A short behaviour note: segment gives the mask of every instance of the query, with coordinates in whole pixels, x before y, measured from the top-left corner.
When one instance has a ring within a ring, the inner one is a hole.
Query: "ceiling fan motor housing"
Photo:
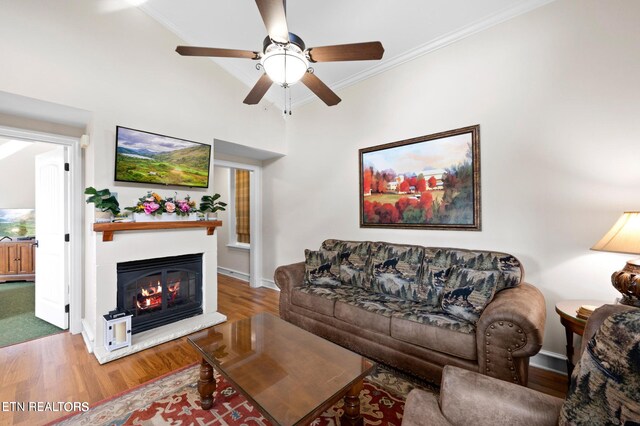
[[[296,34],[289,32],[289,43],[291,43],[299,47],[301,51],[304,51],[306,48],[304,41],[298,36]],[[263,53],[265,53],[268,47],[277,42],[275,42],[268,36],[264,38],[263,45]]]

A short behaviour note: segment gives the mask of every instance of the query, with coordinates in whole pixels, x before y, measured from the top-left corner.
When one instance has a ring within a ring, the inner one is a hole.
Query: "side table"
[[[565,300],[557,303],[555,307],[556,312],[559,314],[561,323],[565,329],[566,339],[567,373],[570,382],[572,372],[575,366],[573,359],[574,355],[573,334],[581,336],[584,334],[585,325],[587,320],[578,317],[577,312],[578,308],[583,305],[591,305],[599,307],[607,303],[602,301],[592,300]]]

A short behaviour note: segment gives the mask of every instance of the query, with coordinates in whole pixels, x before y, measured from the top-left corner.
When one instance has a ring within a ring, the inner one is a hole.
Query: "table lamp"
[[[623,212],[623,214],[613,226],[591,249],[601,251],[621,253],[640,254],[640,211]],[[620,303],[633,306],[640,307],[640,259],[628,260],[623,270],[614,272],[611,277],[613,286],[623,295]]]

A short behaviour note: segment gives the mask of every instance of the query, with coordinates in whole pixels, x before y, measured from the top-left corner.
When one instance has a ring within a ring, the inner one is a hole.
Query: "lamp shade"
[[[640,254],[640,212],[634,211],[632,212],[624,212],[623,214],[613,226],[591,249],[601,251],[635,254]]]
[[[292,44],[285,47],[273,44],[267,51],[262,59],[262,64],[266,73],[271,79],[275,83],[285,87],[292,85],[299,81],[307,71],[308,67],[308,62],[303,54],[298,47]]]

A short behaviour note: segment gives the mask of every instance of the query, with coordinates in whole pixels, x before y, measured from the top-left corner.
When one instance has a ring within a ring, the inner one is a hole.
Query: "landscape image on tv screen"
[[[7,236],[13,239],[21,237],[35,236],[35,210],[31,209],[0,209],[0,238]]]
[[[133,182],[206,188],[208,187],[211,146],[195,142],[117,126],[116,137],[116,152],[115,181]]]

